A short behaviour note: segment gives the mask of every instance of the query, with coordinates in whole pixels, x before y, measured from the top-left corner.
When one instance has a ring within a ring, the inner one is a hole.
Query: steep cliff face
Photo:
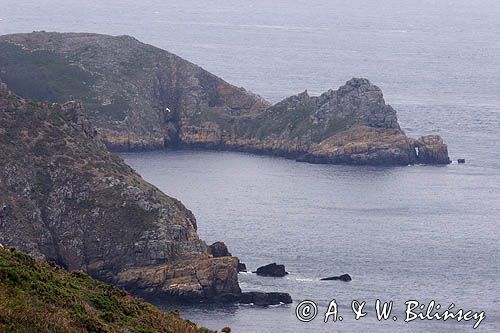
[[[52,261],[70,270],[83,270],[95,278],[131,289],[176,298],[184,293],[195,300],[215,300],[225,294],[236,294],[240,292],[237,280],[237,259],[232,257],[213,258],[204,242],[199,239],[196,232],[196,221],[192,213],[178,201],[167,196],[146,182],[118,157],[108,151],[96,137],[96,132],[89,124],[79,103],[71,102],[61,105],[26,101],[10,93],[4,85],[0,85],[0,243],[19,248],[37,257]],[[154,285],[134,272],[160,269],[169,273],[157,276]]]
[[[230,84],[187,61],[166,51],[144,44],[129,36],[116,37],[96,34],[56,33],[34,32],[36,33],[0,36],[0,78],[17,94],[23,97],[42,101],[61,102],[77,99],[82,101],[91,121],[97,129],[106,144],[113,148],[123,150],[173,146],[177,145],[180,120],[207,114],[247,114],[261,109],[268,105],[262,98]]]
[[[163,50],[141,43],[131,37],[121,36],[116,37],[92,34],[67,34],[39,32],[35,33],[0,36],[0,77],[21,97],[62,102],[72,99],[81,100],[93,124],[106,144],[112,149],[125,150],[144,148],[181,147],[236,150],[280,155],[308,162],[387,165],[405,165],[415,163],[438,164],[449,163],[447,148],[440,138],[415,141],[407,137],[399,127],[395,110],[385,103],[381,90],[366,79],[352,79],[337,90],[331,90],[317,97],[311,97],[306,92],[288,98],[272,106],[260,97],[227,83],[197,66]]]

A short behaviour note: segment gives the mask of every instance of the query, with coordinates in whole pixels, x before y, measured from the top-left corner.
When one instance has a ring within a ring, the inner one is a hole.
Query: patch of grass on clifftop
[[[124,291],[94,280],[85,274],[76,272],[71,273],[43,261],[37,260],[20,251],[0,248],[0,332],[177,332],[212,332],[182,319],[176,313],[164,313],[149,304],[134,298]]]
[[[1,79],[15,92],[22,97],[37,100],[55,102],[64,102],[71,99],[86,99],[91,93],[90,87],[95,81],[94,77],[76,65],[71,65],[67,60],[56,54],[48,51],[41,50],[32,52],[24,49],[18,45],[4,42],[0,44],[0,57],[2,65],[0,69],[1,73]]]

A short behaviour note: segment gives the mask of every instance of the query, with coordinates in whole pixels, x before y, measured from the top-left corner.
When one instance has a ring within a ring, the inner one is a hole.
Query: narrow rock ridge
[[[449,164],[447,147],[439,136],[435,135],[415,140],[410,138],[400,129],[394,109],[385,103],[381,90],[366,79],[354,78],[336,90],[330,90],[317,97],[310,96],[306,91],[272,105],[259,96],[240,88],[235,87],[195,65],[171,53],[140,42],[129,36],[112,36],[84,33],[57,33],[36,32],[32,33],[0,36],[0,77],[17,94],[26,98],[59,102],[76,99],[81,101],[91,122],[97,130],[103,142],[113,150],[122,151],[170,148],[191,148],[232,150],[277,155],[314,163],[368,164],[372,165]]]

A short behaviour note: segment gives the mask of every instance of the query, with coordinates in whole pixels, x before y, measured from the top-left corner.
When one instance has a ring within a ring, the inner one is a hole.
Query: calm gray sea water
[[[183,56],[235,84],[250,89],[274,102],[308,88],[313,95],[337,87],[353,76],[367,77],[382,88],[388,101],[398,110],[400,122],[408,134],[415,136],[436,131],[442,134],[448,144],[452,158],[466,157],[468,164],[437,167],[372,168],[300,164],[289,160],[233,153],[201,152],[161,152],[124,155],[125,159],[147,179],[169,194],[181,199],[198,217],[200,235],[208,241],[222,240],[251,268],[274,261],[284,263],[291,274],[284,279],[260,278],[250,274],[239,275],[242,287],[247,290],[288,291],[296,301],[310,299],[317,302],[321,313],[332,298],[337,299],[344,322],[323,324],[319,315],[312,323],[300,323],[294,316],[295,305],[264,309],[251,306],[207,307],[186,307],[181,310],[186,317],[215,329],[228,325],[238,332],[472,332],[472,323],[419,321],[403,324],[404,301],[412,299],[428,302],[433,299],[447,307],[451,302],[464,309],[484,310],[487,317],[479,328],[480,332],[500,332],[500,225],[500,19],[500,2],[496,0],[398,0],[318,1],[286,0],[210,1],[110,0],[106,1],[0,0],[0,34],[37,30],[82,31],[130,35]],[[393,300],[398,321],[378,322],[371,311],[364,320],[354,321],[348,307],[352,299],[365,300],[371,308],[377,298],[386,301]],[[354,276],[351,283],[320,282],[319,278],[346,272]]]

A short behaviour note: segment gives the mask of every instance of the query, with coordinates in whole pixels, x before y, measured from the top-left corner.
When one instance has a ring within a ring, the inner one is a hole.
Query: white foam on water
[[[296,278],[296,281],[301,282],[313,282],[314,280],[310,278]]]

